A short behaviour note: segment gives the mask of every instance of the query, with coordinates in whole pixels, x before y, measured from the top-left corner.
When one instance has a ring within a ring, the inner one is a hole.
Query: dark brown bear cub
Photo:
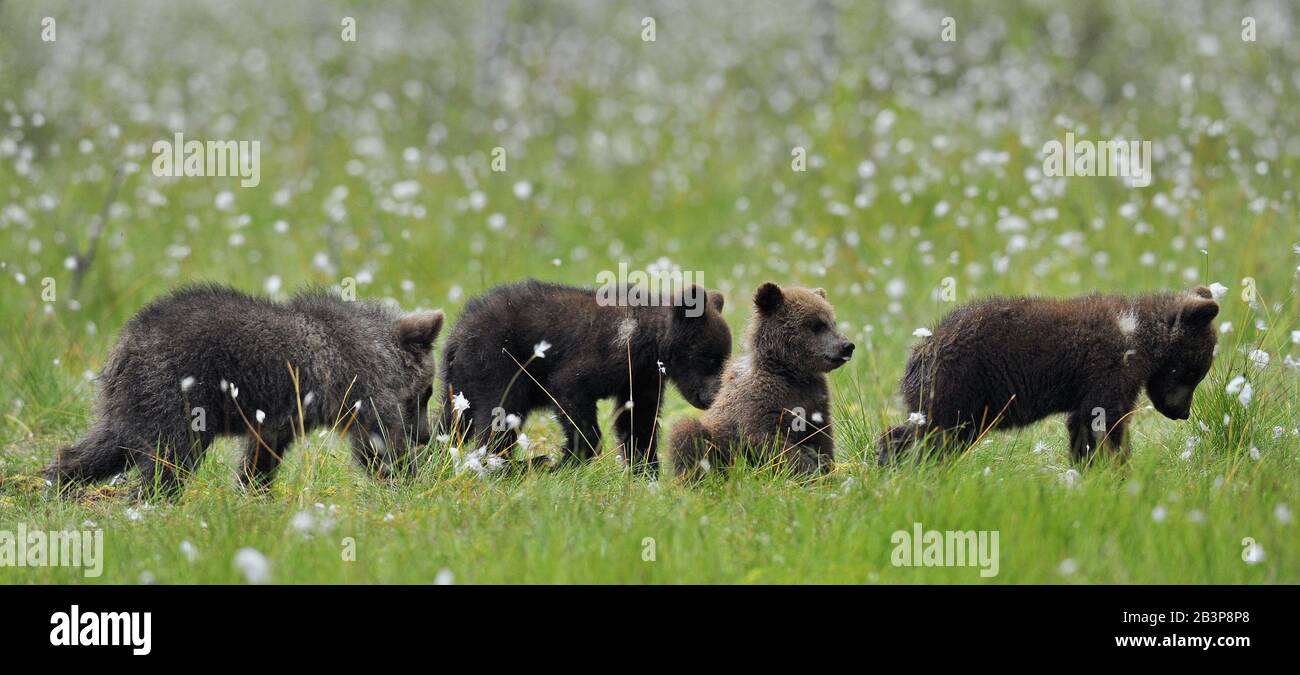
[[[717,393],[722,367],[731,351],[731,334],[720,313],[724,303],[722,295],[694,285],[684,289],[668,304],[621,306],[601,300],[597,290],[531,281],[495,288],[469,302],[448,337],[444,353],[444,432],[477,447],[488,446],[493,453],[508,452],[517,440],[517,430],[530,412],[549,407],[566,432],[566,460],[588,459],[599,450],[600,437],[596,402],[612,398],[619,407],[615,424],[626,463],[641,471],[657,472],[658,417],[666,381],[672,381],[689,403],[699,408],[708,408]]]
[[[764,463],[774,460],[797,475],[808,475],[828,471],[833,467],[833,443],[830,396],[826,374],[850,360],[854,347],[836,328],[833,310],[823,289],[782,288],[770,282],[760,285],[754,296],[754,313],[747,328],[744,353],[729,361],[717,400],[699,420],[686,420],[675,425],[671,439],[677,475],[692,478],[714,467],[722,469],[732,464],[735,453],[745,453],[753,461]]]
[[[184,288],[145,307],[124,326],[98,380],[97,419],[89,433],[75,445],[60,450],[45,474],[58,487],[107,478],[134,464],[140,469],[144,497],[156,492],[175,493],[217,436],[236,435],[246,438],[240,480],[256,489],[268,485],[293,439],[317,427],[334,427],[350,435],[356,460],[383,474],[407,467],[408,442],[427,442],[430,434],[427,412],[435,366],[431,348],[444,319],[441,311],[402,315],[381,305],[345,300],[324,291],[303,292],[282,304],[219,286],[203,285]]]
[[[1093,295],[1070,299],[993,298],[955,309],[913,349],[900,387],[910,414],[909,423],[892,428],[879,439],[879,460],[885,464],[922,437],[967,446],[988,429],[1022,427],[1055,413],[1065,413],[1071,451],[1075,460],[1088,460],[1101,445],[1126,452],[1124,429],[1143,386],[1157,411],[1173,419],[1188,419],[1194,390],[1211,368],[1217,335],[1211,322],[1220,309],[1207,288],[1199,287],[1187,293],[1124,297]]]

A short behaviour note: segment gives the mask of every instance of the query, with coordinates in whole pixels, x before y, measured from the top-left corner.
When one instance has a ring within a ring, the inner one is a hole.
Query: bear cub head
[[[668,362],[663,365],[669,380],[674,383],[685,399],[697,409],[707,409],[717,396],[720,387],[722,370],[731,353],[732,341],[730,330],[720,313],[724,306],[724,296],[716,291],[708,291],[697,284],[687,289],[672,308],[671,327],[669,331]]]
[[[757,290],[754,297],[755,317],[750,323],[750,342],[756,358],[766,367],[787,371],[823,373],[836,369],[850,360],[855,346],[837,329],[833,308],[826,298],[826,290],[792,287],[784,289],[771,282],[764,282]]]
[[[428,406],[434,392],[433,381],[436,371],[436,361],[433,355],[433,346],[444,322],[444,314],[440,311],[408,313],[395,321],[394,336],[399,347],[401,373],[397,374],[398,383],[397,387],[404,412],[402,422],[406,436],[418,444],[426,443],[433,437],[428,412]]]
[[[1146,390],[1153,405],[1162,415],[1177,420],[1189,419],[1194,389],[1207,374],[1212,364],[1217,337],[1212,321],[1218,315],[1219,307],[1208,288],[1199,287],[1188,293],[1171,298],[1164,312],[1164,325],[1157,338],[1156,358],[1153,370],[1146,383]]]

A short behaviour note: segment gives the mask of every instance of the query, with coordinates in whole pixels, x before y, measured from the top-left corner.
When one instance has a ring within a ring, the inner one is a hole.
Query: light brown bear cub
[[[797,475],[808,475],[829,471],[833,466],[833,440],[830,416],[831,404],[826,373],[849,361],[855,346],[836,329],[833,309],[823,289],[785,288],[769,282],[760,285],[754,296],[755,309],[746,331],[744,352],[728,361],[718,396],[701,418],[678,422],[670,437],[677,475],[694,478],[714,467],[721,469],[731,465],[736,454],[743,453],[754,463],[777,462]]]

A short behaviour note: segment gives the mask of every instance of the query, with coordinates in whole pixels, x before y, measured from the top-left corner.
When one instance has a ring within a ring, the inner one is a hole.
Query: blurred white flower
[[[1242,554],[1242,559],[1248,564],[1252,565],[1262,563],[1265,559],[1264,547],[1250,539]]]
[[[1078,571],[1079,567],[1077,561],[1071,558],[1067,558],[1058,565],[1058,573],[1062,576],[1072,576]]]
[[[309,533],[315,528],[315,518],[311,512],[305,510],[296,512],[290,521],[290,526],[300,533]]]
[[[271,564],[265,555],[250,546],[237,550],[233,560],[234,567],[243,574],[248,583],[259,584],[268,582],[271,577]]]
[[[435,585],[454,585],[454,574],[448,568],[441,568],[437,574],[434,581]]]
[[[273,295],[279,292],[282,286],[282,278],[278,275],[271,275],[265,280],[264,287],[267,294]]]
[[[1283,503],[1280,503],[1275,507],[1274,514],[1279,523],[1286,525],[1292,523],[1292,514],[1287,504]]]
[[[1270,355],[1265,351],[1258,349],[1254,349],[1248,355],[1251,361],[1258,367],[1263,367],[1267,366],[1270,360]]]
[[[932,336],[932,332],[928,329],[923,327],[921,327],[914,330],[912,334],[917,337],[921,337],[923,338]]]
[[[534,346],[534,358],[545,358],[545,354],[552,346],[549,342],[542,340]]]
[[[1167,508],[1162,505],[1157,505],[1153,510],[1151,514],[1152,520],[1157,523],[1161,523],[1167,518],[1168,512]]]
[[[457,413],[461,413],[470,407],[471,404],[462,392],[457,392],[453,398],[452,401],[453,410]]]
[[[1232,395],[1238,394],[1246,383],[1246,380],[1244,376],[1238,375],[1231,380],[1227,385],[1225,390],[1227,394]]]
[[[1229,289],[1221,283],[1215,282],[1208,286],[1213,298],[1216,302],[1226,295]]]
[[[182,392],[188,392],[192,388],[196,381],[194,377],[186,376],[181,381],[180,385]]]
[[[1242,406],[1249,406],[1253,397],[1253,389],[1250,383],[1248,382],[1243,386],[1239,395],[1238,396],[1238,400]]]
[[[198,550],[192,543],[187,540],[183,540],[179,545],[180,551],[185,558],[189,561],[192,562],[196,560],[198,556]]]
[[[258,408],[255,412],[255,417],[258,424],[263,424],[266,418],[266,413]]]
[[[920,412],[910,412],[908,419],[908,423],[915,426],[924,426],[927,422],[926,416]]]
[[[522,200],[526,200],[532,195],[533,189],[532,184],[528,181],[523,180],[516,182],[513,186],[513,193],[516,198]]]

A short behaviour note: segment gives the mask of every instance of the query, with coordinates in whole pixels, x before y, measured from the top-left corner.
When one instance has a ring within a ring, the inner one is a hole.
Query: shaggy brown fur
[[[595,290],[531,281],[496,288],[469,302],[449,335],[444,351],[444,433],[466,436],[475,448],[486,445],[494,452],[508,451],[517,439],[517,429],[533,410],[551,408],[567,433],[565,460],[588,459],[598,451],[601,434],[597,416],[597,401],[612,398],[619,407],[632,400],[633,406],[620,408],[615,424],[626,462],[639,470],[657,473],[658,416],[666,382],[671,380],[691,405],[708,408],[718,390],[722,368],[731,350],[731,333],[720,313],[724,305],[723,295],[695,286],[674,306],[601,306]],[[457,393],[468,399],[471,408],[458,415],[451,403]],[[530,360],[536,345],[544,341],[551,345],[543,357]],[[516,424],[508,426],[499,423],[507,414],[516,416]]]
[[[124,327],[98,379],[95,425],[78,443],[60,450],[45,474],[58,487],[108,478],[134,464],[140,468],[143,495],[176,493],[217,436],[234,435],[244,438],[245,448],[240,479],[253,488],[267,487],[294,438],[317,427],[335,427],[350,434],[356,461],[383,475],[410,468],[406,450],[411,442],[426,443],[430,435],[427,412],[434,374],[433,343],[444,321],[441,311],[403,315],[385,306],[360,301],[350,302],[324,291],[305,291],[283,304],[212,284],[186,287],[143,307]]]
[[[1217,336],[1211,322],[1220,309],[1208,289],[1200,287],[1186,293],[1124,297],[1093,295],[1070,299],[996,298],[970,304],[952,311],[932,333],[913,348],[900,388],[909,411],[925,415],[924,423],[911,422],[892,428],[879,439],[879,460],[885,464],[923,436],[964,447],[989,429],[1022,427],[1055,413],[1065,413],[1073,458],[1088,460],[1099,446],[1125,451],[1124,430],[1143,386],[1156,409],[1172,419],[1188,419],[1194,389],[1211,367]]]
[[[823,289],[781,288],[769,281],[756,289],[754,313],[747,328],[745,352],[729,362],[717,400],[699,420],[685,420],[675,426],[671,439],[677,475],[692,477],[712,467],[724,468],[732,464],[735,453],[744,452],[752,461],[763,462],[775,459],[797,474],[807,475],[827,471],[833,466],[833,443],[830,394],[825,374],[850,360],[854,347],[835,327],[834,313]]]

